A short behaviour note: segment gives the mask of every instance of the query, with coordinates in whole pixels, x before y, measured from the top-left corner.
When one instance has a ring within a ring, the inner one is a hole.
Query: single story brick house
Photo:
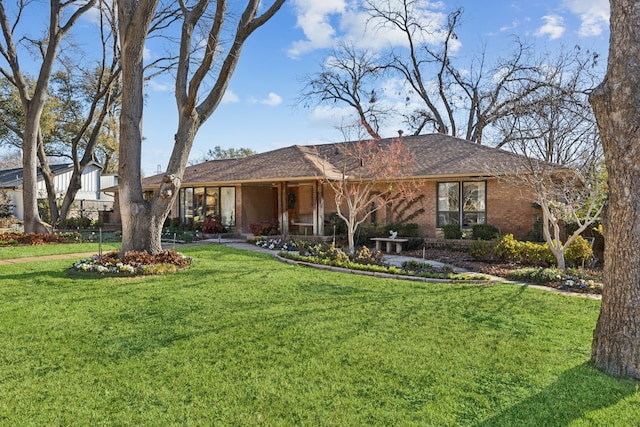
[[[325,175],[338,173],[344,160],[343,148],[351,142],[308,146],[292,146],[238,159],[210,161],[187,167],[171,217],[179,217],[184,221],[203,222],[206,216],[218,217],[223,224],[237,233],[249,233],[249,224],[265,220],[278,219],[282,234],[330,235],[333,231],[326,228],[328,216],[336,210],[334,194],[325,180]],[[372,219],[376,223],[410,222],[419,224],[420,234],[425,237],[439,237],[442,225],[454,223],[468,229],[477,223],[497,226],[503,234],[512,233],[518,238],[531,231],[537,218],[537,211],[533,205],[535,198],[532,191],[512,177],[525,173],[526,168],[522,157],[510,152],[481,145],[465,140],[440,134],[403,137],[403,142],[414,158],[413,177],[420,182],[420,192],[414,199],[405,201],[401,209],[378,210]],[[143,190],[151,192],[159,187],[163,175],[156,175],[143,180]]]

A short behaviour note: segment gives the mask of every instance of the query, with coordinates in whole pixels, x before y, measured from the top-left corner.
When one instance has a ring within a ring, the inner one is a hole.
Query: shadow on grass
[[[617,379],[609,376],[595,369],[590,363],[586,362],[562,373],[556,381],[537,394],[509,408],[497,415],[478,424],[477,427],[501,426],[566,426],[582,418],[589,412],[607,408],[632,395],[636,392],[637,383],[633,381]]]

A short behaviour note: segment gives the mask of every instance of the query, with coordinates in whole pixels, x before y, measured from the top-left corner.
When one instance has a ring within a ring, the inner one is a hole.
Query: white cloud
[[[558,15],[547,15],[540,18],[546,23],[541,27],[540,27],[536,33],[536,35],[541,36],[548,36],[550,40],[554,40],[559,38],[562,36],[566,29],[563,18]]]
[[[295,11],[297,15],[297,25],[304,33],[306,40],[295,41],[289,51],[290,56],[297,57],[305,53],[321,48],[331,47],[336,31],[331,21],[332,15],[336,15],[344,13],[346,9],[346,4],[344,0],[325,0],[321,1],[313,0],[296,0],[293,2]]]
[[[239,98],[237,94],[236,94],[232,91],[228,89],[225,92],[221,101],[224,104],[237,103],[239,102]]]
[[[155,92],[168,92],[173,90],[174,86],[173,84],[168,84],[160,82],[159,81],[154,79],[155,80],[150,80],[146,83],[150,89]]]
[[[302,30],[306,38],[293,43],[288,52],[290,56],[295,58],[317,49],[330,48],[345,40],[360,48],[381,49],[391,46],[403,46],[407,45],[406,35],[395,27],[381,21],[377,22],[371,19],[370,15],[363,10],[358,1],[337,0],[326,0],[321,2],[317,0],[294,0],[294,9],[297,15],[297,27]],[[437,30],[446,24],[447,14],[441,11],[445,8],[444,3],[424,1],[413,3],[415,9],[412,13],[416,20],[426,31],[422,31],[423,38],[416,41],[423,43],[436,44],[442,42],[446,34]],[[452,40],[451,50],[457,50],[459,46],[458,40]],[[389,7],[386,1],[381,8]],[[391,2],[392,7],[397,5]]]
[[[601,35],[604,27],[609,25],[610,9],[609,0],[565,0],[564,4],[571,12],[579,16],[581,20],[581,26],[579,30],[579,35],[584,37]]]
[[[270,92],[267,97],[268,98],[258,101],[261,104],[274,107],[280,105],[282,102],[282,98],[274,92]]]

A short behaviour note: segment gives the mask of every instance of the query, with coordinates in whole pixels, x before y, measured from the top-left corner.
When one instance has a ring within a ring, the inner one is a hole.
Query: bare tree
[[[365,221],[375,212],[388,206],[396,201],[412,198],[418,186],[418,182],[410,178],[414,167],[414,158],[406,148],[401,137],[390,140],[371,140],[340,144],[341,164],[338,170],[325,170],[325,181],[334,192],[337,214],[347,225],[348,246],[350,254],[355,252],[355,234],[359,225]]]
[[[244,43],[253,32],[267,22],[282,6],[285,0],[276,0],[258,15],[259,0],[248,0],[234,28],[227,30],[233,32],[230,43],[225,46],[223,37],[230,23],[225,0],[212,1],[198,0],[190,4],[185,1],[179,1],[179,18],[181,22],[180,43],[176,76],[175,92],[178,109],[178,127],[174,140],[174,147],[160,188],[149,201],[144,199],[141,183],[141,126],[143,106],[143,49],[150,28],[151,18],[158,5],[158,0],[118,0],[119,28],[122,50],[123,92],[120,131],[121,140],[119,155],[119,194],[123,233],[122,252],[133,250],[146,250],[153,253],[161,251],[161,234],[163,223],[177,197],[193,141],[200,127],[211,115],[219,105],[238,62]],[[194,48],[202,43],[204,48],[197,60],[193,54]],[[198,29],[204,29],[201,35]]]
[[[516,104],[508,116],[497,122],[503,133],[503,140],[508,142],[509,148],[522,156],[525,173],[508,179],[516,179],[531,188],[542,211],[543,235],[556,259],[559,268],[566,269],[564,254],[566,250],[584,230],[600,218],[605,190],[598,177],[601,155],[599,135],[586,93],[593,87],[593,58],[577,50],[574,55],[561,54],[553,62],[549,61],[544,68],[546,72],[537,91],[522,99],[520,103]],[[562,226],[568,222],[576,224],[576,230],[564,240]]]
[[[332,55],[321,65],[321,71],[305,78],[305,88],[302,94],[302,101],[315,100],[319,103],[332,102],[341,102],[353,108],[357,115],[361,126],[365,128],[370,137],[374,139],[380,139],[379,131],[380,123],[388,112],[377,103],[376,80],[382,72],[384,67],[378,62],[376,56],[366,50],[359,52],[352,44],[344,43],[334,50]]]
[[[601,309],[594,335],[592,347],[592,362],[599,368],[613,375],[631,377],[640,380],[640,253],[637,249],[640,245],[640,193],[637,186],[640,181],[640,136],[637,123],[640,112],[640,74],[635,60],[630,59],[640,57],[640,9],[636,0],[610,0],[611,9],[610,24],[610,41],[607,72],[603,81],[592,93],[590,97],[600,132],[608,175],[609,197],[603,220],[605,242],[604,267],[604,284]]]
[[[379,138],[380,125],[388,119],[398,120],[398,109],[386,102],[380,89],[384,78],[398,79],[403,86],[394,96],[403,95],[406,104],[400,117],[407,125],[412,134],[417,135],[427,131],[447,134],[482,143],[486,129],[502,118],[510,114],[519,101],[542,87],[540,76],[541,69],[527,45],[515,38],[513,52],[487,65],[484,52],[476,59],[467,64],[462,64],[456,54],[459,45],[458,34],[462,12],[459,8],[448,15],[446,22],[425,21],[424,3],[417,0],[369,0],[364,3],[369,15],[369,31],[398,32],[404,39],[404,46],[385,49],[378,54],[366,50],[361,51],[349,44],[343,44],[331,54],[321,66],[321,70],[306,79],[306,86],[302,93],[302,99],[313,99],[321,103],[340,103],[352,108],[372,138]]]
[[[38,212],[37,199],[37,153],[40,134],[40,120],[46,100],[49,83],[60,46],[64,37],[82,15],[95,6],[97,0],[73,1],[64,2],[51,0],[49,10],[49,25],[45,37],[41,40],[22,39],[29,41],[38,53],[41,60],[39,72],[34,87],[30,89],[20,64],[18,49],[14,36],[17,27],[29,2],[20,2],[13,22],[11,22],[5,8],[5,1],[0,1],[0,23],[3,38],[0,47],[0,54],[9,68],[0,67],[0,73],[12,83],[18,90],[24,111],[25,123],[23,138],[23,194],[24,226],[25,232],[49,232],[48,227],[42,223]]]

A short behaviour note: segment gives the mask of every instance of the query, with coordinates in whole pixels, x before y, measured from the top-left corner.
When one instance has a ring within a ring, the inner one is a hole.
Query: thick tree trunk
[[[23,197],[24,229],[25,233],[49,233],[50,229],[41,221],[38,210],[37,197],[37,163],[38,119],[29,120],[29,113],[27,117],[23,139]]]
[[[638,118],[640,111],[640,74],[637,63],[640,53],[640,2],[632,0],[611,0],[611,32],[608,69],[604,81],[592,94],[590,98],[599,126],[608,173],[609,197],[603,220],[605,241],[604,268],[604,285],[601,310],[595,331],[592,347],[592,361],[596,366],[613,375],[640,378],[640,249],[640,168],[640,134],[638,130]]]
[[[141,182],[141,158],[143,103],[144,97],[143,50],[152,16],[157,4],[157,0],[136,1],[132,0],[118,0],[119,31],[121,40],[122,91],[122,104],[120,120],[119,171],[119,197],[122,226],[122,240],[121,253],[135,250],[155,253],[161,250],[160,234],[157,230],[157,220],[152,217],[150,210],[150,203],[144,200]]]

